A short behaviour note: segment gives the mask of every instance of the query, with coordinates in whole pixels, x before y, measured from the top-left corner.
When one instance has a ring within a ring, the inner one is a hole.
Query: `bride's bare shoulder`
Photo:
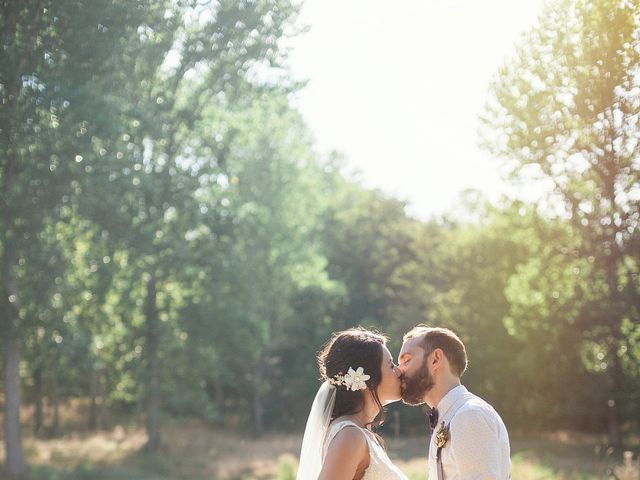
[[[346,424],[338,431],[329,443],[323,467],[322,474],[318,480],[344,478],[361,478],[364,471],[368,467],[370,460],[367,441],[362,431],[354,424]]]
[[[342,423],[341,427],[333,437],[328,447],[328,451],[336,449],[343,451],[348,451],[352,454],[362,451],[364,454],[368,450],[366,438],[360,428],[350,420],[340,416],[331,423],[330,428],[337,426]]]

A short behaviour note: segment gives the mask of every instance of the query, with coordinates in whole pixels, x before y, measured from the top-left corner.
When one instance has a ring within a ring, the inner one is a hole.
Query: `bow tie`
[[[436,408],[431,408],[428,413],[429,421],[431,429],[435,429],[437,425],[439,414]]]

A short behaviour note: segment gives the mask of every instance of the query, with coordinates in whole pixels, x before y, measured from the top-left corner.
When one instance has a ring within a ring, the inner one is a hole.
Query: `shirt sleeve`
[[[455,463],[458,467],[461,479],[470,480],[494,480],[500,478],[500,453],[497,427],[487,413],[479,409],[470,409],[458,413],[450,423],[450,434],[451,450]]]

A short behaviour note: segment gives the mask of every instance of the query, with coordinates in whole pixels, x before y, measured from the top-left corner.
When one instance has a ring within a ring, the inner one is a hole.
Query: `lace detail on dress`
[[[354,426],[363,432],[368,444],[370,455],[370,463],[364,473],[363,480],[407,480],[407,477],[392,463],[384,449],[378,443],[374,434],[370,431],[361,427],[349,420],[345,420],[331,425],[328,432],[323,448],[322,456],[323,462],[325,457],[330,443],[339,431],[348,426]]]

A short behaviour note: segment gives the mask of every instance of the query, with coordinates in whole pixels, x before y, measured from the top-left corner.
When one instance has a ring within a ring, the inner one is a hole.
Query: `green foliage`
[[[285,455],[279,458],[277,480],[295,480],[296,476],[297,466],[298,466],[295,457]]]
[[[637,368],[626,353],[633,348],[629,343],[629,334],[640,321],[637,310],[639,284],[635,259],[638,255],[638,220],[640,216],[637,113],[639,103],[637,70],[640,58],[637,6],[631,2],[564,0],[548,4],[536,27],[523,40],[514,59],[503,68],[494,83],[484,118],[487,145],[492,152],[510,163],[513,175],[521,181],[544,180],[553,187],[553,196],[539,204],[545,215],[556,220],[538,238],[542,241],[532,252],[533,256],[510,282],[507,293],[512,309],[507,321],[510,332],[522,331],[528,339],[533,329],[547,340],[538,347],[561,365],[567,360],[565,376],[578,357],[582,359],[581,368],[600,376],[606,388],[594,400],[601,415],[613,407],[608,426],[615,444],[620,444],[618,415],[628,419],[635,399],[632,377]]]
[[[512,428],[578,428],[601,431],[612,399],[623,430],[638,428],[640,354],[637,127],[637,47],[635,11],[622,2],[565,0],[549,4],[547,13],[496,80],[485,119],[492,132],[486,139],[492,151],[512,163],[515,178],[527,179],[532,171],[554,184],[554,196],[536,206],[512,201],[493,206],[468,191],[452,214],[425,222],[408,217],[403,202],[344,178],[339,160],[318,157],[310,132],[288,97],[296,87],[285,75],[276,85],[266,80],[282,66],[281,40],[291,29],[298,8],[285,0],[250,2],[98,2],[89,10],[74,2],[24,2],[0,16],[4,54],[0,60],[0,113],[1,195],[0,244],[3,266],[3,351],[17,338],[24,351],[21,367],[26,403],[80,400],[91,405],[86,425],[107,426],[111,412],[147,420],[152,433],[165,416],[197,416],[213,424],[260,433],[267,428],[301,431],[319,381],[315,355],[332,332],[357,325],[377,328],[390,335],[390,349],[396,354],[404,332],[420,322],[453,327],[465,341],[471,361],[464,380],[471,389],[493,403]],[[422,413],[417,408],[402,416],[403,429],[422,428]],[[280,476],[292,476],[292,466],[284,459]]]

